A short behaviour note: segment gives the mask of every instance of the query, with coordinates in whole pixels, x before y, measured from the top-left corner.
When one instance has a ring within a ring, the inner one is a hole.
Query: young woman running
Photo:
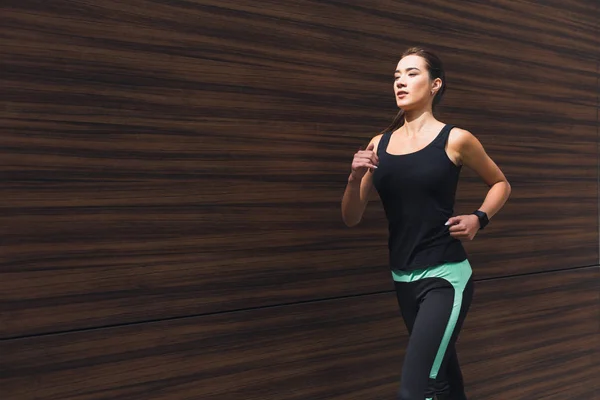
[[[511,192],[511,187],[501,170],[487,154],[481,144],[470,132],[439,121],[433,116],[433,109],[440,102],[446,87],[444,70],[440,59],[429,51],[419,48],[411,48],[402,55],[394,75],[394,93],[399,112],[389,128],[371,140],[367,148],[355,153],[342,204],[342,217],[347,226],[354,226],[360,222],[372,190],[376,189],[382,201],[389,227],[389,260],[401,313],[410,335],[402,371],[398,400],[466,400],[462,376],[454,345],[470,305],[473,292],[472,271],[461,240],[471,240],[505,204]],[[481,206],[471,214],[454,216],[455,193],[462,165],[473,169],[490,188]]]

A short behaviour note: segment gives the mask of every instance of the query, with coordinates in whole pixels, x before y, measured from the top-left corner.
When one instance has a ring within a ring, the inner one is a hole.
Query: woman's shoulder
[[[453,125],[449,133],[448,140],[449,144],[454,145],[461,147],[476,139],[474,135],[468,130]]]
[[[382,133],[380,133],[372,137],[368,145],[373,144],[374,148],[374,151],[377,152],[378,147],[379,143],[386,132]]]
[[[380,133],[372,137],[371,142],[372,143],[376,144],[380,141],[384,134],[388,133],[386,132],[382,133]]]
[[[474,149],[481,147],[481,144],[477,137],[471,132],[469,130],[457,127],[454,127],[450,132],[448,139],[448,148],[457,152],[460,154],[464,154]]]

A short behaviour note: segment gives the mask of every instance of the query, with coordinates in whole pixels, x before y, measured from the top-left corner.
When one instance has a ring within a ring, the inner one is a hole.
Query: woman
[[[398,399],[403,400],[443,399],[452,400],[466,399],[461,373],[454,345],[470,304],[473,291],[472,272],[461,240],[471,240],[504,205],[511,192],[510,185],[502,172],[486,153],[479,141],[469,132],[438,121],[431,110],[440,102],[445,90],[445,76],[441,61],[429,51],[414,47],[403,54],[394,75],[394,94],[400,111],[388,129],[371,140],[366,150],[358,151],[354,156],[350,174],[342,202],[342,217],[347,226],[354,226],[360,222],[372,190],[377,189],[389,223],[389,259],[400,309],[410,335],[404,362]],[[490,188],[481,207],[469,215],[453,216],[456,188],[462,165],[472,168]]]

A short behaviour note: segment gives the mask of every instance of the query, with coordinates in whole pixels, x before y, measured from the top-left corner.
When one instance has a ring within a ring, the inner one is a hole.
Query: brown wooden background
[[[598,201],[599,9],[598,1],[405,1],[93,0],[4,0],[0,2],[0,399],[5,400],[220,399],[392,399],[397,388],[406,336],[398,311],[387,266],[385,219],[378,201],[370,205],[363,225],[349,230],[342,225],[339,205],[353,152],[389,123],[396,110],[391,89],[393,70],[403,49],[421,44],[435,50],[446,63],[449,88],[439,117],[474,132],[507,175],[513,187],[512,199],[484,233],[467,246],[477,279],[475,301],[458,346],[471,399],[600,399],[600,289]],[[481,202],[486,189],[470,171],[463,171],[457,212],[469,212]]]

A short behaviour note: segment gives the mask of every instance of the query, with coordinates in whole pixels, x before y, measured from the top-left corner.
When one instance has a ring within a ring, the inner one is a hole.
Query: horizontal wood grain
[[[6,398],[24,400],[43,398],[47,400],[170,399],[226,399],[239,398],[263,400],[309,399],[390,399],[396,391],[407,337],[392,293],[373,295],[203,317],[44,336],[0,342],[0,385]],[[600,269],[594,267],[575,270],[485,281],[476,283],[474,302],[458,345],[470,399],[479,400],[531,399],[562,400],[569,398],[592,399],[600,366],[592,360],[598,335]]]
[[[388,290],[385,217],[377,201],[370,205],[362,227],[349,230],[342,225],[339,207],[353,152],[387,124],[395,112],[391,94],[391,76],[401,50],[413,44],[425,44],[440,53],[448,69],[449,90],[439,116],[476,134],[513,183],[513,197],[489,228],[468,246],[479,279],[598,264],[598,202],[597,91],[597,68],[596,5],[593,1],[545,2],[542,7],[528,1],[399,3],[385,0],[366,6],[363,2],[301,1],[295,3],[235,1],[22,1],[4,2],[0,16],[3,59],[0,69],[2,92],[0,151],[0,247],[0,337],[13,337],[321,299]],[[456,209],[469,213],[483,198],[486,188],[466,170]]]

